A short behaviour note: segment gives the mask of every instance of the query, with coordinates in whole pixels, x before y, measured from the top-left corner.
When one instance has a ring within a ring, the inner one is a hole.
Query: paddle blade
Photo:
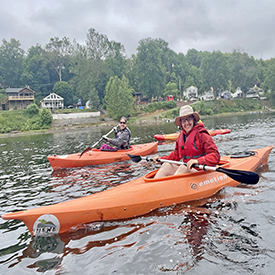
[[[88,148],[87,148],[83,151],[81,153],[79,157],[79,158],[85,153],[93,149],[90,147]]]
[[[137,155],[135,155],[127,154],[133,162],[137,162],[136,163],[141,161],[142,160],[141,156]]]
[[[257,173],[248,171],[227,169],[220,167],[215,170],[226,174],[233,179],[241,183],[252,184],[254,184],[258,183],[259,179],[259,175]]]

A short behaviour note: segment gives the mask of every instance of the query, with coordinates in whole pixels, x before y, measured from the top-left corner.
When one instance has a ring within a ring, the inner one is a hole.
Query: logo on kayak
[[[190,184],[191,189],[196,190],[200,189],[199,188],[197,184],[192,182]]]
[[[58,234],[58,233],[60,229],[60,223],[59,221],[54,215],[50,214],[45,214],[41,216],[35,221],[35,222],[33,226],[33,234],[37,236],[41,236]]]
[[[206,186],[212,184],[217,185],[222,184],[226,182],[228,178],[226,174],[222,175],[214,176],[213,178],[207,179],[201,182],[199,182],[199,186],[201,187]]]

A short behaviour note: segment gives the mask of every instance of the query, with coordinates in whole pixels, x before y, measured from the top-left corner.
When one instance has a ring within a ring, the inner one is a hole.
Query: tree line
[[[216,94],[222,89],[230,89],[233,93],[238,86],[245,92],[256,85],[264,90],[265,94],[275,101],[275,57],[268,60],[257,59],[240,50],[234,50],[230,53],[199,51],[192,49],[188,50],[186,54],[174,52],[163,39],[146,38],[139,41],[136,53],[130,57],[126,56],[124,47],[120,42],[110,41],[106,35],[99,33],[91,27],[86,34],[86,40],[84,44],[80,44],[65,37],[61,39],[57,37],[51,38],[48,44],[44,46],[37,44],[29,48],[27,52],[22,49],[19,41],[13,38],[8,41],[3,39],[0,48],[0,84],[3,88],[0,93],[0,101],[4,94],[4,89],[8,87],[23,87],[27,85],[36,92],[35,98],[38,102],[51,92],[55,92],[64,98],[65,105],[76,103],[80,97],[83,103],[90,99],[94,108],[101,106],[108,110],[113,105],[117,108],[126,108],[129,112],[128,104],[133,104],[132,95],[138,92],[148,98],[165,96],[171,94],[177,97],[180,92],[192,85],[197,87],[199,94],[213,87]],[[123,104],[118,104],[121,99]]]

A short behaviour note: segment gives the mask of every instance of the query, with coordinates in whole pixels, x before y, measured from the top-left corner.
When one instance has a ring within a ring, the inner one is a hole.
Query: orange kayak
[[[175,133],[162,135],[154,135],[154,138],[159,141],[176,141],[180,133],[181,132],[179,132]],[[208,130],[209,134],[212,136],[220,135],[229,133],[232,131],[229,129],[220,129],[216,130]]]
[[[85,153],[80,157],[80,153],[71,154],[67,155],[55,155],[47,157],[53,169],[68,168],[88,166],[106,164],[110,163],[115,162],[125,161],[130,159],[127,154],[135,154],[144,156],[146,155],[153,154],[157,152],[157,148],[158,142],[153,142],[151,143],[132,145],[130,149],[125,150],[109,151],[102,151],[99,149],[94,148],[91,150]]]
[[[158,208],[209,197],[216,193],[221,189],[228,186],[237,186],[239,183],[223,173],[215,171],[200,171],[196,173],[179,175],[156,179],[153,178],[157,170],[155,170],[141,177],[105,191],[69,201],[47,206],[1,215],[4,220],[16,219],[23,221],[33,235],[43,235],[60,234],[69,231],[74,231],[81,228],[85,224],[92,222],[118,220],[130,218],[143,215],[152,211]],[[270,151],[273,149],[273,145],[268,147],[252,151],[256,153],[246,157],[232,158],[228,155],[221,158],[220,165],[227,169],[237,169],[249,171],[254,171],[259,167],[267,163]]]

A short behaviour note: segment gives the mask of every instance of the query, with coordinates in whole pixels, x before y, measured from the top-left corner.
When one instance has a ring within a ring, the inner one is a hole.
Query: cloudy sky
[[[49,42],[51,37],[68,37],[71,41],[75,40],[84,45],[88,29],[93,28],[101,34],[107,35],[108,39],[120,42],[124,45],[128,57],[135,53],[141,39],[148,38],[160,38],[168,42],[170,48],[177,53],[181,52],[185,54],[188,50],[193,48],[199,51],[210,51],[219,50],[223,52],[231,52],[236,49],[246,52],[258,59],[269,59],[275,56],[275,0],[270,0],[1,0],[0,29],[0,40],[4,39],[8,41],[12,38],[19,40],[23,49],[27,50],[38,43],[43,46]]]

